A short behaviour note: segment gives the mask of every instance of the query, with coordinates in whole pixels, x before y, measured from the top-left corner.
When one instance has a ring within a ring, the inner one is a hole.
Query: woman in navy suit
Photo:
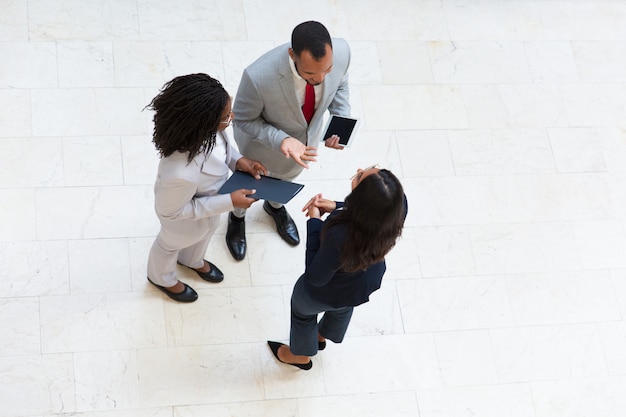
[[[341,343],[347,330],[354,307],[369,301],[370,294],[379,289],[386,269],[384,257],[393,247],[401,234],[407,212],[407,203],[401,183],[390,171],[373,166],[365,169],[359,169],[352,179],[352,191],[346,198],[344,203],[328,200],[317,194],[303,208],[309,218],[307,224],[306,269],[295,285],[291,300],[290,346],[268,340],[272,353],[279,361],[306,370],[313,366],[310,357],[325,348],[327,338],[336,343]],[[324,222],[320,217],[326,213],[331,213]],[[317,317],[320,312],[324,314],[318,324]]]

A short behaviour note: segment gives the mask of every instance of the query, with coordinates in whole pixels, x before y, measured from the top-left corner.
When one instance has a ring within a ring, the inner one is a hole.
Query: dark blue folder
[[[282,180],[277,178],[262,175],[259,181],[246,172],[239,171],[235,171],[231,177],[223,185],[218,192],[220,194],[226,194],[239,189],[255,189],[256,193],[249,196],[253,198],[267,200],[285,204],[301,191],[304,185]]]

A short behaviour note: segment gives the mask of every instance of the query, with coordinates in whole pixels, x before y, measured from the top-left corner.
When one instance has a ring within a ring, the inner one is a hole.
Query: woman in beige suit
[[[260,162],[244,157],[231,145],[224,131],[233,119],[230,96],[218,81],[205,74],[192,74],[175,78],[167,83],[147,107],[155,111],[153,141],[161,157],[155,187],[155,209],[161,224],[161,229],[150,251],[148,262],[148,280],[172,299],[182,302],[194,302],[198,296],[192,288],[178,280],[176,273],[176,263],[192,269],[203,279],[210,282],[221,282],[225,276],[214,264],[204,259],[209,242],[219,222],[220,214],[238,208],[247,208],[257,200],[246,196],[253,194],[254,190],[241,189],[228,194],[221,195],[216,193],[227,179],[230,171],[239,170],[250,173],[258,179],[261,173],[267,175],[267,170]]]

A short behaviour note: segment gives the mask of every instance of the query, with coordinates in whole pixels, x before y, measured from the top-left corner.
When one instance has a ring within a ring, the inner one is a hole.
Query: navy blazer
[[[320,219],[312,218],[307,221],[307,237],[304,280],[304,287],[314,299],[322,303],[335,307],[357,306],[368,301],[370,294],[379,289],[386,269],[385,260],[374,264],[363,270],[349,273],[339,269],[341,251],[347,236],[346,226],[341,224],[332,226],[327,230],[322,243],[320,234],[325,223]],[[343,203],[337,201],[337,209],[343,207]],[[329,218],[338,211],[336,209]]]

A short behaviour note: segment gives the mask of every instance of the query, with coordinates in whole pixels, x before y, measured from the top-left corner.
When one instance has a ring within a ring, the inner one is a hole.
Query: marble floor
[[[436,417],[609,417],[626,415],[626,4],[625,0],[320,0],[316,2],[184,0],[0,0],[0,347],[0,417],[403,416]],[[288,206],[303,233],[306,221],[299,208],[315,192],[342,200],[354,169],[376,162],[394,171],[402,180],[411,205],[402,239],[388,257],[388,270],[381,290],[356,311],[345,343],[330,346],[314,358],[313,370],[306,372],[276,363],[264,341],[288,339],[288,296],[305,263],[303,245],[292,249],[281,241],[259,203],[248,215],[249,254],[243,262],[233,261],[224,245],[225,215],[206,255],[227,274],[223,284],[203,283],[186,269],[178,273],[201,294],[198,302],[184,306],[169,300],[145,281],[147,252],[158,230],[152,189],[158,157],[151,143],[151,113],[142,110],[163,84],[176,75],[203,71],[219,78],[233,95],[244,67],[268,49],[287,41],[295,24],[312,19],[322,21],[334,36],[346,38],[353,49],[350,76],[353,114],[363,119],[354,146],[341,152],[321,148],[319,161],[300,177],[304,190]]]

